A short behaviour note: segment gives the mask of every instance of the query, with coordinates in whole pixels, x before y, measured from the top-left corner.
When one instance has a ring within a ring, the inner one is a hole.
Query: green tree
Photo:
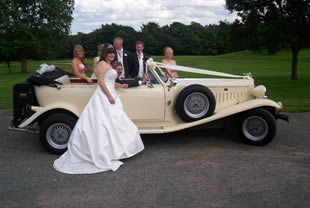
[[[7,36],[3,35],[5,34],[0,34],[0,60],[4,60],[7,64],[8,68],[8,72],[11,72],[10,62],[14,59],[14,50],[13,43],[11,37]]]
[[[192,32],[195,36],[196,42],[196,47],[192,49],[193,54],[201,55],[206,54],[204,48],[204,39],[206,34],[206,30],[204,26],[199,23],[195,22],[190,22],[192,23],[188,26],[187,27],[188,30]]]
[[[231,33],[232,28],[232,24],[229,23],[224,21],[220,21],[219,24],[212,24],[205,26],[205,35],[203,44],[205,49],[205,53],[203,54],[212,55],[216,55],[225,53],[230,52],[232,48]]]
[[[182,23],[178,22],[174,22],[168,27],[167,27],[165,32],[174,38],[174,40],[169,44],[170,43],[166,44],[173,48],[175,54],[185,54],[185,48],[186,46],[184,44],[186,29],[186,25]]]
[[[28,1],[20,0],[0,0],[0,37],[1,39],[0,44],[1,51],[6,51],[7,55],[10,57],[14,56],[22,62],[22,72],[27,72],[27,59],[42,53],[48,56],[50,51],[53,51],[53,47],[57,46],[57,42],[69,33],[72,20],[72,14],[74,7],[74,0],[26,0]],[[9,50],[13,48],[15,50]]]
[[[262,24],[266,31],[265,35],[271,35],[266,40],[272,43],[278,43],[283,41],[289,45],[292,53],[292,61],[291,80],[297,80],[297,74],[298,54],[300,50],[306,46],[310,39],[310,0],[257,0],[253,1],[245,0],[226,0],[226,8],[232,12],[236,12],[241,18],[242,22],[246,23],[251,16],[256,16],[260,20],[259,23]],[[257,27],[260,24],[256,24]]]
[[[159,26],[159,24],[152,22],[148,22],[150,23],[144,24],[141,28],[141,36],[142,40],[145,44],[145,51],[153,55],[163,54],[162,53],[162,51],[165,46],[167,46],[164,36],[165,36],[163,29]]]

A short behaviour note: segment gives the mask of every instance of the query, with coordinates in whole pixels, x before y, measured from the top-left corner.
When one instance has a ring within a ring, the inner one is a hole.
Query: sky
[[[113,23],[132,27],[137,31],[139,31],[142,25],[151,22],[157,23],[161,26],[165,25],[169,25],[175,22],[180,22],[187,25],[193,22],[197,22],[203,25],[216,24],[221,20],[231,22],[237,17],[224,8],[225,0],[146,0],[75,0],[75,8],[73,14],[73,21],[71,27],[71,34],[77,34],[77,32],[89,33],[96,29],[100,28],[102,24],[109,24]]]

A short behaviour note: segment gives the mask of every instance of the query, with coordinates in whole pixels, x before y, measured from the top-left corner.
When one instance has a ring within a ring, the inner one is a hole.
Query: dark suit
[[[137,53],[135,52],[136,53],[132,53],[130,57],[130,75],[131,77],[135,77],[136,78],[138,76],[139,72],[139,61]],[[146,53],[143,52],[143,59],[145,60],[146,57],[150,57],[150,55]],[[143,73],[146,73],[146,65],[143,60]]]
[[[139,79],[121,79],[117,78],[115,81],[118,83],[123,84],[128,84],[128,87],[134,87],[139,86]]]
[[[130,68],[129,63],[130,59],[129,61],[130,58],[129,57],[131,56],[131,52],[127,51],[129,50],[123,49],[123,55],[122,53],[123,63],[123,68],[125,76],[125,78],[129,78],[130,76]],[[120,62],[122,61],[118,60],[118,57],[117,50],[115,50],[116,56],[115,54],[115,59],[113,59]]]

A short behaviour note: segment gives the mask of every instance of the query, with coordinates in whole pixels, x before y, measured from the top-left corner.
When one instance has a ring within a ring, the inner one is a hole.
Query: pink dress
[[[170,69],[171,74],[175,77],[179,76],[177,75],[177,71],[172,69]]]
[[[177,77],[178,76],[177,71],[178,70],[168,69],[171,73],[173,76],[173,77]],[[168,62],[164,60],[162,62],[166,64],[176,65],[176,63],[175,62],[171,63]]]
[[[80,73],[85,75],[86,73],[86,68],[84,64],[80,63],[79,65],[78,63],[78,69]]]

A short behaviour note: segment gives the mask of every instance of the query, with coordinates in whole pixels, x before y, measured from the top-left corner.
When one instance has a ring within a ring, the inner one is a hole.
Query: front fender
[[[40,116],[49,111],[59,109],[65,110],[70,112],[79,117],[81,113],[81,109],[80,109],[77,107],[76,106],[65,103],[59,103],[52,105],[43,107],[37,106],[33,106],[32,105],[31,110],[35,112],[34,114],[18,126],[18,128],[23,128],[27,126],[33,122]]]
[[[229,107],[225,108],[219,111],[214,113],[212,116],[196,121],[188,123],[183,123],[172,126],[170,126],[164,127],[164,132],[166,133],[180,130],[184,129],[189,128],[203,124],[219,119],[243,112],[249,110],[256,108],[263,107],[272,107],[279,111],[280,110],[282,109],[282,104],[281,102],[277,103],[271,100],[267,99],[255,99],[253,100],[248,101]]]

